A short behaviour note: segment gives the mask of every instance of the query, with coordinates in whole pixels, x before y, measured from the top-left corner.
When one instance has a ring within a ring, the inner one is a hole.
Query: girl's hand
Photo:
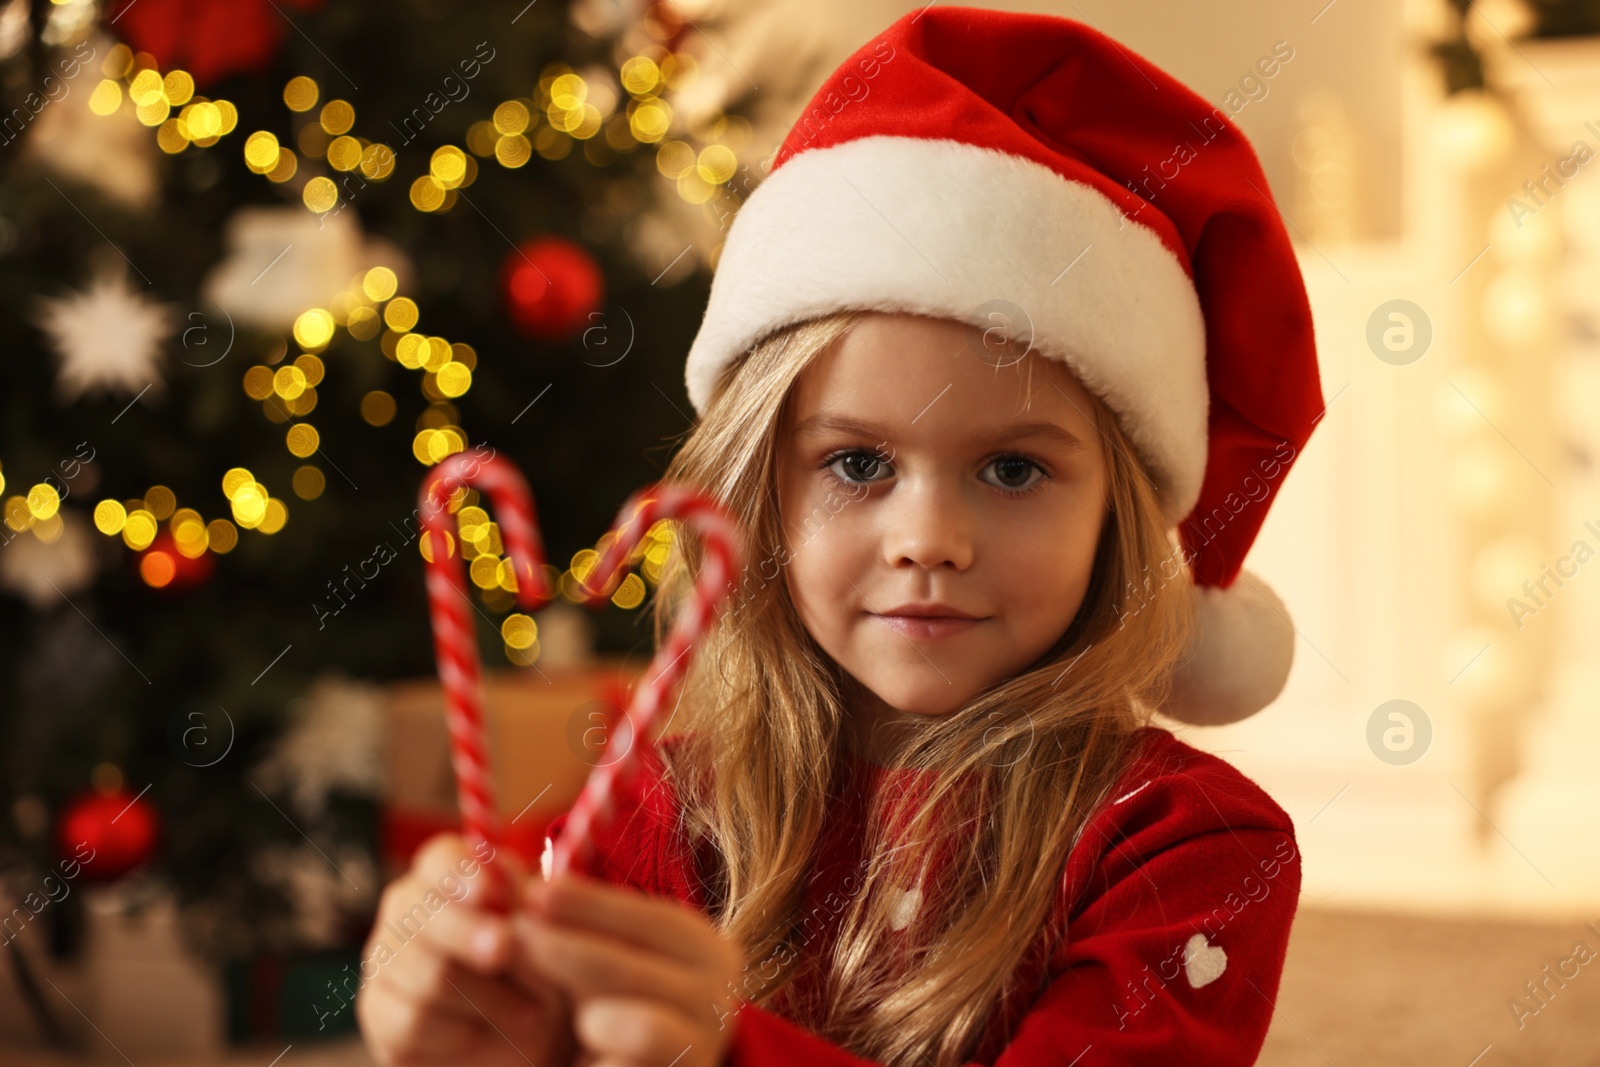
[[[527,1062],[568,1067],[576,1053],[569,1005],[560,990],[528,964],[513,933],[511,919],[483,908],[487,875],[458,835],[442,834],[431,838],[418,853],[411,869],[384,889],[373,931],[362,954],[362,983],[354,1003],[357,1019],[369,1052],[382,1067],[429,1067],[470,1063],[477,1067],[526,1067]],[[521,865],[508,849],[494,857],[512,875],[514,887],[526,881]]]
[[[564,990],[573,1003],[573,1029],[584,1053],[577,1063],[623,1063],[667,1067],[721,1067],[731,1037],[737,1003],[734,991],[744,968],[743,951],[720,934],[705,916],[678,902],[615,887],[567,872],[551,882],[530,881],[525,895],[529,905],[516,920],[528,960]]]

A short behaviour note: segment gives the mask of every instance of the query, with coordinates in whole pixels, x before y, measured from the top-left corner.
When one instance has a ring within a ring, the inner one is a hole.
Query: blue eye
[[[1046,475],[1040,466],[1023,456],[1010,455],[999,457],[991,462],[985,470],[993,469],[999,477],[998,487],[1013,492],[1025,492],[1031,490]],[[1038,473],[1039,478],[1029,481],[1030,472]]]
[[[826,459],[823,466],[837,479],[848,484],[865,484],[870,482],[884,480],[880,477],[872,477],[876,473],[889,470],[888,464],[882,457],[869,451],[857,449],[833,454]],[[842,465],[846,468],[843,474],[834,469]]]

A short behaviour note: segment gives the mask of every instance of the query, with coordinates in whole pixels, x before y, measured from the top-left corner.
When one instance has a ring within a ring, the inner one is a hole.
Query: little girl
[[[1280,601],[1241,565],[1274,493],[1323,409],[1308,306],[1293,252],[1251,148],[1228,119],[1153,65],[1085,26],[1055,17],[933,6],[898,19],[825,82],[730,228],[686,379],[699,420],[664,477],[706,488],[742,523],[748,566],[698,652],[669,733],[639,751],[642,768],[595,839],[595,876],[528,880],[511,919],[481,909],[481,880],[458,838],[437,838],[386,892],[374,934],[459,870],[466,883],[361,990],[357,1016],[379,1062],[397,1064],[960,1065],[1252,1064],[1269,1029],[1301,872],[1291,819],[1250,779],[1149,722],[1155,709],[1191,724],[1237,720],[1272,702],[1287,676],[1295,634]],[[692,582],[703,546],[683,530],[656,599],[658,637]]]

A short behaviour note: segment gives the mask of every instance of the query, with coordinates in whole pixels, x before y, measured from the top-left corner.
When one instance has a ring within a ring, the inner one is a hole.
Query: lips
[[[873,613],[885,616],[920,617],[930,617],[980,619],[984,617],[957,608],[943,602],[933,602],[910,602]]]
[[[904,605],[881,613],[869,613],[889,627],[907,638],[919,640],[939,640],[965,633],[986,620],[982,617],[974,616],[945,605]]]

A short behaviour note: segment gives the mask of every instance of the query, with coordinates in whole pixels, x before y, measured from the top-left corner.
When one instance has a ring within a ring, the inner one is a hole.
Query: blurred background
[[[744,1],[3,0],[0,4],[0,509],[0,941],[0,1063],[364,1064],[348,993],[380,889],[428,834],[454,825],[454,790],[421,570],[436,551],[460,555],[473,584],[502,809],[515,846],[532,851],[600,756],[621,688],[647,664],[651,633],[640,610],[672,534],[662,526],[605,612],[578,606],[572,583],[628,493],[656,477],[691,419],[681,375],[726,227],[823,76],[911,5],[864,0]],[[1327,413],[1287,481],[1248,562],[1290,605],[1299,636],[1289,687],[1272,707],[1231,728],[1172,728],[1255,777],[1294,817],[1305,859],[1303,897],[1264,1063],[1600,1064],[1600,822],[1600,659],[1600,468],[1600,0],[1134,0],[997,4],[1085,21],[1166,69],[1233,117],[1255,146],[1298,249],[1317,324]],[[443,546],[422,537],[415,510],[422,476],[446,455],[484,447],[515,461],[532,483],[558,601],[523,614],[491,502],[458,493]]]

